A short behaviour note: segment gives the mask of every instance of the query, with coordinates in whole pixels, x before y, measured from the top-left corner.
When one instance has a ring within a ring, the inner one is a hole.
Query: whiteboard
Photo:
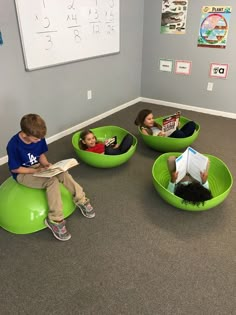
[[[120,48],[120,15],[119,0],[15,0],[18,21],[26,69],[31,70],[42,68],[83,59],[91,58],[119,52]]]

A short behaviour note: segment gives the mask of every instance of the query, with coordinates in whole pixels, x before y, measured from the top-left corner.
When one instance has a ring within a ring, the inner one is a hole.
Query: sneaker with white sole
[[[95,216],[95,212],[91,204],[90,203],[89,199],[86,199],[85,203],[81,204],[77,204],[77,207],[80,208],[81,211],[84,216],[88,218],[94,218]]]
[[[66,241],[70,239],[71,238],[71,234],[67,231],[65,224],[65,220],[59,223],[53,222],[47,218],[46,217],[45,222],[44,220],[45,224],[52,232],[55,238],[56,238],[61,241]]]

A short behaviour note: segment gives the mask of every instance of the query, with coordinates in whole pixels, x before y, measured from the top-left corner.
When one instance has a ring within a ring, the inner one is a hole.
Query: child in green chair
[[[142,133],[145,135],[161,136],[164,137],[166,136],[164,132],[162,130],[162,126],[159,124],[155,122],[153,114],[151,110],[147,109],[142,109],[138,114],[135,120],[135,125],[139,126]],[[184,126],[175,130],[169,137],[176,138],[185,138],[191,136],[194,132],[196,128],[196,124],[192,121],[188,121]]]
[[[171,178],[167,188],[170,192],[183,199],[183,203],[188,203],[199,206],[201,204],[203,205],[205,201],[209,200],[213,197],[209,188],[208,177],[209,163],[209,159],[206,170],[200,172],[201,183],[198,181],[189,174],[186,174],[180,182],[176,185],[176,181],[178,177],[178,173],[176,170],[176,166],[175,162],[176,158],[175,156],[170,156],[167,161],[169,171]]]
[[[130,134],[126,134],[119,145],[116,142],[116,138],[115,136],[109,139],[104,142],[99,142],[94,134],[91,130],[85,130],[80,133],[79,147],[83,150],[87,150],[85,151],[96,153],[110,155],[117,155],[125,153],[129,150],[133,143],[133,138]]]
[[[48,216],[45,220],[45,225],[51,230],[53,234],[58,240],[65,241],[69,240],[72,237],[66,228],[66,223],[63,216],[62,202],[59,183],[62,183],[69,191],[72,194],[74,202],[80,209],[83,215],[88,218],[92,218],[95,216],[95,212],[84,192],[82,187],[76,182],[68,172],[64,172],[50,178],[33,176],[35,173],[48,168],[51,164],[47,159],[45,153],[49,150],[45,140],[45,137],[47,129],[44,121],[38,114],[29,114],[22,117],[20,124],[22,130],[12,137],[8,143],[7,148],[9,169],[13,177],[18,183],[31,188],[42,189],[46,189],[47,198],[49,210]]]

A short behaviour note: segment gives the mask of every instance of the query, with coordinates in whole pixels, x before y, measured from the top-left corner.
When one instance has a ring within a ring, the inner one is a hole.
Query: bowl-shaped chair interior
[[[140,128],[139,127],[139,132],[145,144],[151,148],[157,151],[161,152],[180,151],[189,146],[196,140],[199,134],[200,130],[200,126],[199,124],[195,122],[196,124],[196,129],[192,135],[188,137],[184,138],[177,138],[165,137],[157,136],[145,135],[142,133]],[[185,117],[181,116],[180,119],[180,125],[182,126],[186,124],[190,120]],[[165,117],[160,117],[155,119],[156,122],[162,125],[162,122]]]
[[[46,195],[46,191],[41,189],[35,189],[26,187],[18,183],[13,178],[9,177],[0,187],[0,226],[10,232],[17,234],[29,234],[41,230],[45,228],[44,220],[47,216],[48,212],[48,207]],[[60,187],[61,191],[64,217],[67,217],[72,214],[76,207],[68,190],[62,185]]]
[[[129,150],[125,153],[118,155],[108,155],[95,153],[86,151],[80,148],[79,145],[81,131],[75,133],[72,137],[72,144],[76,153],[81,160],[87,164],[94,167],[101,168],[109,168],[116,167],[128,161],[132,157],[135,152],[137,145],[137,139],[133,134],[133,144]],[[117,126],[103,126],[101,127],[94,128],[90,130],[96,135],[98,141],[104,142],[105,140],[114,136],[117,136],[117,142],[120,143],[126,134],[130,133],[126,130]]]
[[[211,155],[205,154],[210,160],[210,165],[208,177],[209,184],[213,197],[212,199],[208,200],[202,205],[198,206],[184,203],[182,199],[173,194],[167,190],[168,184],[170,180],[170,175],[168,169],[167,162],[168,156],[178,156],[182,153],[178,152],[168,152],[170,153],[165,153],[159,156],[154,163],[152,169],[152,173],[153,183],[157,191],[162,198],[168,203],[175,207],[183,210],[192,211],[203,211],[215,207],[224,201],[228,195],[232,187],[233,183],[233,179],[230,171],[226,165],[223,161],[216,157]]]

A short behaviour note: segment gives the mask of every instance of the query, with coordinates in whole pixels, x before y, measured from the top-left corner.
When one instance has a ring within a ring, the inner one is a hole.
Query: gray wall
[[[120,0],[121,11],[120,26],[120,38],[121,42],[119,54],[96,58],[29,72],[25,71],[14,2],[13,0],[0,0],[0,29],[3,35],[4,45],[0,47],[1,68],[0,75],[0,132],[1,136],[0,151],[0,158],[6,155],[5,147],[10,137],[19,130],[19,121],[22,115],[31,112],[37,112],[45,118],[48,126],[48,138],[58,133],[125,103],[140,96],[214,110],[236,113],[235,103],[236,95],[235,80],[236,56],[236,14],[233,6],[227,45],[226,49],[197,48],[197,39],[200,20],[201,7],[207,4],[203,0],[189,0],[187,24],[187,31],[185,35],[168,35],[160,34],[160,25],[162,1],[152,0]],[[159,71],[159,58],[191,60],[193,64],[191,76],[183,76]],[[229,71],[227,80],[208,78],[210,62],[223,63],[229,63]],[[208,82],[214,82],[214,87],[212,93],[206,90]],[[87,92],[90,88],[93,93],[93,100],[87,101]],[[221,0],[215,0],[213,5],[224,5]],[[233,5],[233,1],[228,0],[227,5]]]
[[[189,0],[186,35],[182,35],[160,34],[161,16],[162,1],[152,0],[145,1],[144,22],[143,52],[142,67],[142,84],[141,95],[144,97],[199,107],[203,107],[208,109],[236,113],[236,108],[235,104],[236,96],[235,78],[236,68],[236,8],[235,1],[216,0],[211,3],[201,0]],[[198,48],[197,45],[198,32],[200,23],[201,7],[207,5],[231,5],[233,9],[231,14],[229,34],[226,49]],[[192,61],[192,71],[191,76],[176,75],[173,73],[159,72],[159,58],[178,60],[188,60]],[[219,63],[229,63],[229,70],[227,79],[208,78],[210,62]],[[214,82],[213,92],[207,92],[207,82]]]
[[[10,0],[0,0],[0,29],[2,33],[4,43],[0,48],[0,60],[1,64],[0,77],[0,132],[1,136],[0,157],[6,156],[5,147],[10,137],[19,130],[19,120],[24,114],[32,112],[40,114],[46,120],[48,127],[48,137],[63,131],[99,114],[123,104],[140,96],[142,55],[143,10],[144,0],[120,0],[120,54],[113,55],[86,60],[30,72],[25,71],[14,1]],[[93,90],[93,100],[87,101],[87,90]]]

